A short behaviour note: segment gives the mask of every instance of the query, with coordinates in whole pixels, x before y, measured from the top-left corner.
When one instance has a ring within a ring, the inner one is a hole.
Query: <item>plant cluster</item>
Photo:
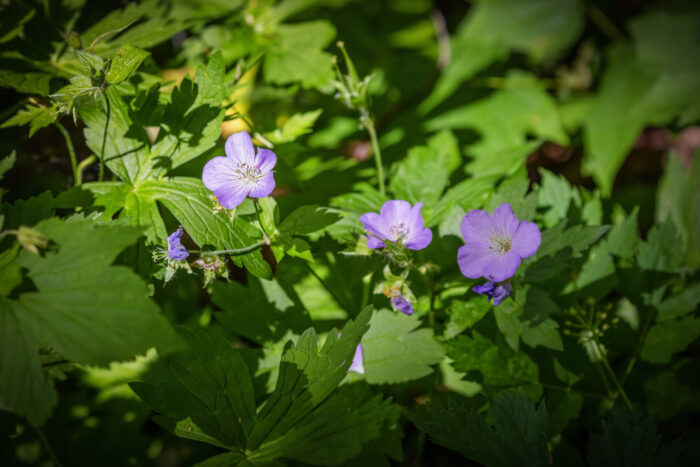
[[[700,464],[698,341],[700,333],[700,126],[700,9],[691,3],[650,4],[638,11],[585,0],[481,0],[465,4],[424,0],[373,2],[358,0],[143,0],[117,8],[85,0],[0,1],[0,155],[0,446],[0,457],[11,465],[387,466],[392,465],[667,466]]]

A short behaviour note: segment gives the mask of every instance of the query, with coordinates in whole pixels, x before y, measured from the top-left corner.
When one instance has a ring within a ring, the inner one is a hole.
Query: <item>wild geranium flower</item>
[[[399,293],[394,296],[391,299],[392,306],[397,310],[407,315],[413,315],[414,311],[413,307],[410,301],[409,301],[402,295]]]
[[[367,246],[372,249],[382,248],[386,246],[385,241],[389,241],[403,245],[412,250],[419,250],[428,246],[432,239],[432,233],[430,229],[424,227],[424,222],[420,211],[424,203],[418,202],[412,208],[409,202],[401,200],[390,200],[383,204],[379,214],[372,212],[364,214],[359,218],[368,233]]]
[[[512,294],[513,288],[510,282],[499,284],[488,280],[485,284],[475,286],[471,289],[478,294],[487,296],[489,300],[493,300],[493,305],[496,306],[500,305],[506,298]]]
[[[183,227],[181,226],[168,237],[168,256],[172,259],[177,261],[181,261],[185,259],[189,256],[189,253],[181,243],[181,239],[183,235]]]
[[[352,363],[348,370],[349,371],[355,372],[359,374],[364,374],[365,372],[363,357],[363,349],[361,344],[357,344],[356,351]]]
[[[248,133],[244,131],[230,136],[225,143],[225,149],[226,157],[216,157],[210,160],[204,167],[202,178],[204,185],[215,194],[222,206],[227,209],[232,209],[240,205],[247,196],[255,198],[262,198],[271,194],[275,187],[275,183],[272,170],[277,161],[276,155],[268,149],[258,148],[256,153],[255,148]]]
[[[512,208],[509,203],[504,203],[495,210],[493,216],[482,210],[473,210],[467,213],[462,222],[461,230],[466,244],[458,249],[458,263],[463,275],[469,278],[475,279],[483,276],[493,283],[501,282],[513,276],[520,264],[522,259],[535,254],[541,242],[541,234],[537,225],[533,222],[521,221],[515,217]]]

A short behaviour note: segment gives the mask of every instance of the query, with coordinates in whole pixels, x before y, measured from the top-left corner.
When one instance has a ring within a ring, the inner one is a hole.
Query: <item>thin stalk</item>
[[[618,394],[619,393],[628,409],[631,411],[633,410],[633,406],[625,391],[622,386],[619,382],[614,372],[610,366],[605,356],[603,356],[602,363],[608,372],[611,378],[617,389]],[[597,339],[596,344],[597,346]]]
[[[55,123],[56,126],[62,134],[65,140],[69,155],[74,178],[74,182],[75,186],[80,185],[80,174],[78,170],[77,158],[72,140],[68,132],[64,126],[57,120]]]
[[[608,39],[613,40],[617,40],[624,39],[625,35],[608,17],[601,9],[591,2],[588,3],[587,14],[591,20]]]
[[[106,93],[103,93],[106,105],[106,117],[105,126],[103,134],[103,138],[101,148],[100,160],[99,175],[99,181],[103,181],[104,177],[105,155],[106,143],[108,128],[110,122],[111,114],[111,105],[108,97]]]
[[[38,437],[48,454],[54,464],[55,467],[63,467],[60,461],[51,447],[42,429],[34,427],[35,431]]]
[[[651,324],[653,313],[652,315],[651,310],[647,315],[642,330],[640,334],[640,338],[634,353],[627,366],[624,373],[621,378],[620,382],[624,385],[624,383],[631,373],[636,363],[643,348],[647,333]]]
[[[82,185],[82,179],[84,170],[91,164],[97,160],[97,157],[93,154],[88,157],[79,163],[77,167],[78,177],[76,180],[76,186]]]
[[[249,246],[237,249],[219,250],[210,251],[204,250],[187,250],[191,253],[212,255],[229,254],[237,254],[246,253],[254,250],[264,245],[269,244],[269,240],[265,239]]]
[[[369,134],[377,171],[378,186],[380,194],[384,196],[386,191],[385,188],[385,184],[383,166],[381,152],[378,142],[376,131],[373,120],[371,118],[368,111],[364,107],[360,108],[362,122]]]

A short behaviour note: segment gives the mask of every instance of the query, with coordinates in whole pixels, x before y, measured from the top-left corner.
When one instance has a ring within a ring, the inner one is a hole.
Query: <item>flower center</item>
[[[250,185],[255,184],[260,177],[261,171],[256,167],[243,162],[238,164],[238,167],[234,171],[239,179],[241,181],[245,183]]]
[[[390,232],[393,238],[393,241],[398,241],[403,239],[409,235],[410,229],[403,223],[396,225],[392,225],[390,228]]]
[[[506,253],[510,251],[512,246],[512,240],[509,238],[497,236],[491,237],[491,244],[489,248],[494,249],[499,253]]]

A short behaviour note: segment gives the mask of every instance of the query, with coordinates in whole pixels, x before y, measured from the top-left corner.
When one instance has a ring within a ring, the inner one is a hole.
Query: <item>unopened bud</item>
[[[39,248],[46,248],[48,245],[48,239],[44,238],[38,231],[32,228],[24,226],[20,226],[17,232],[17,239],[24,248],[37,255],[39,255]]]

